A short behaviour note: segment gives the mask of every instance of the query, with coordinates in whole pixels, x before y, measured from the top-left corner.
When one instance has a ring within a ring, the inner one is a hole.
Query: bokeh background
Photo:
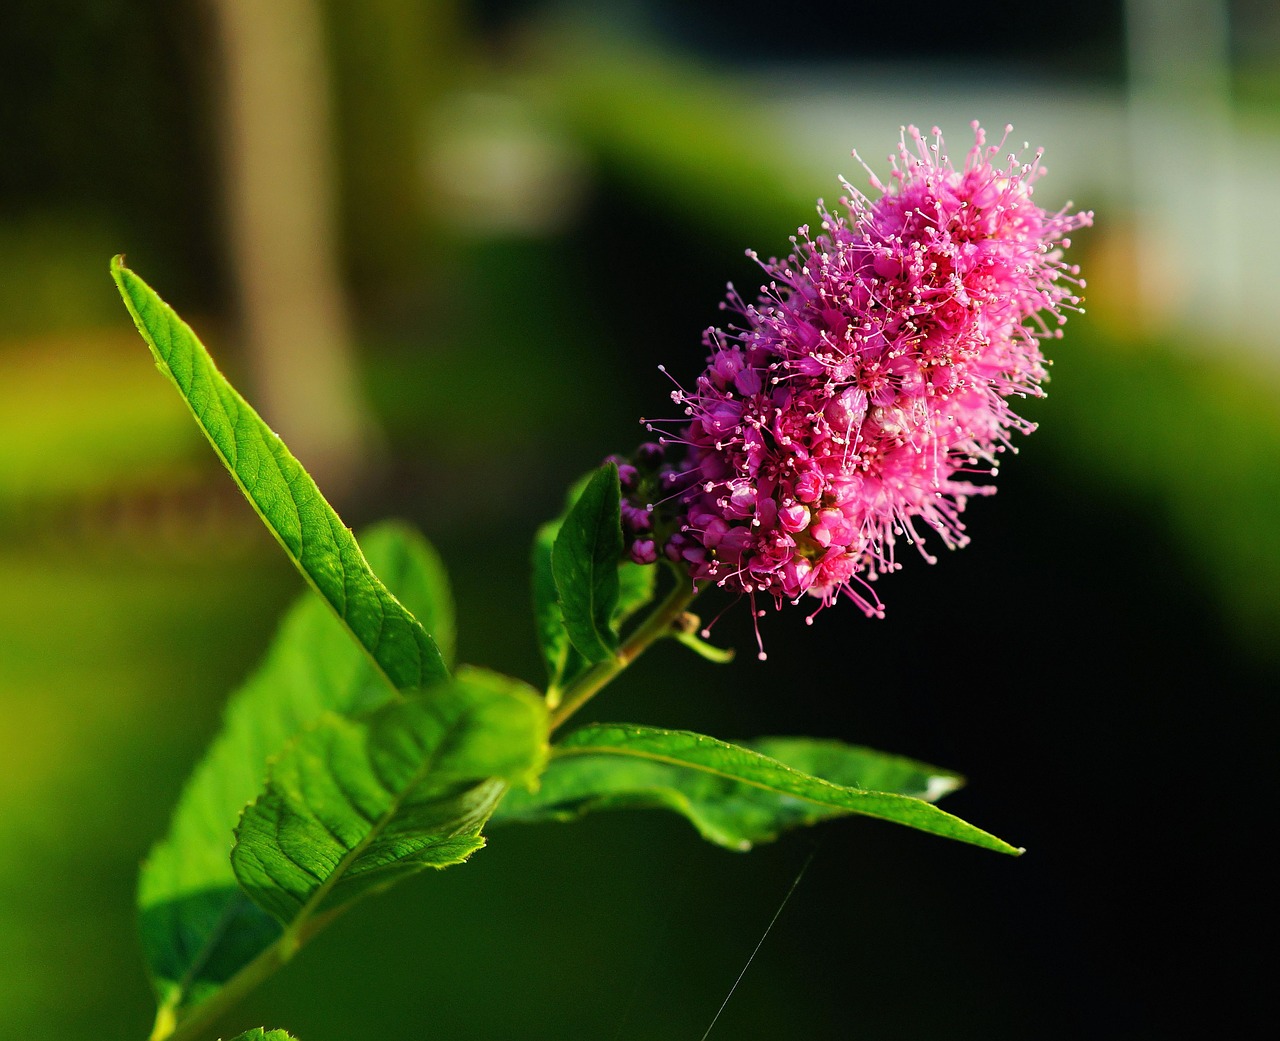
[[[946,807],[1030,850],[1016,861],[869,821],[840,821],[741,856],[703,846],[684,823],[652,812],[602,816],[572,827],[500,831],[467,867],[414,880],[350,913],[219,1025],[227,1036],[252,1025],[285,1026],[303,1039],[700,1039],[785,896],[804,874],[710,1037],[903,1041],[1249,1036],[1271,1017],[1265,951],[1272,945],[1275,705],[1280,683],[1280,328],[1275,319],[1280,208],[1280,14],[1269,0],[1081,0],[1077,4],[885,5],[654,0],[565,4],[509,0],[16,0],[0,26],[0,1001],[0,1038],[143,1038],[152,1014],[131,912],[134,878],[233,687],[267,646],[278,613],[303,588],[149,362],[106,272],[117,251],[197,327],[221,364],[312,469],[351,525],[397,514],[420,524],[452,566],[464,659],[539,678],[528,612],[527,545],[576,475],[643,437],[637,418],[670,410],[661,364],[690,381],[726,283],[759,284],[745,247],[776,253],[842,174],[864,185],[852,147],[880,172],[902,124],[940,125],[959,155],[972,118],[1048,149],[1039,201],[1095,209],[1098,223],[1072,246],[1091,286],[1056,349],[1049,399],[1026,406],[1043,427],[1002,470],[999,496],[970,505],[971,546],[931,567],[916,560],[883,585],[887,620],[830,610],[807,629],[798,610],[763,619],[769,661],[757,663],[745,610],[729,611],[716,633],[742,653],[723,669],[660,646],[592,706],[598,717],[699,729],[726,737],[801,732],[869,744],[959,769],[971,782]]]

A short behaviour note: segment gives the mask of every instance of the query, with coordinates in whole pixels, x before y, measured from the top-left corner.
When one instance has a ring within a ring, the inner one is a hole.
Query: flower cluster
[[[919,545],[930,530],[951,549],[967,542],[961,516],[968,498],[995,490],[970,478],[996,472],[996,456],[1011,446],[1011,433],[1034,429],[1010,408],[1010,397],[1040,394],[1046,371],[1039,341],[1060,334],[1065,309],[1078,309],[1079,272],[1061,259],[1069,231],[1091,223],[1091,213],[1046,212],[1031,200],[1041,152],[1028,164],[990,144],[974,122],[975,141],[959,170],[951,165],[936,127],[928,139],[913,127],[904,129],[887,186],[872,174],[873,200],[841,181],[847,193],[838,211],[819,205],[821,232],[800,228],[789,257],[759,262],[769,278],[755,303],[745,302],[730,285],[726,304],[737,324],[706,330],[707,367],[692,390],[678,389],[671,395],[684,412],[667,434],[642,449],[643,465],[624,473],[624,517],[635,561],[647,562],[663,552],[700,581],[793,602],[807,592],[827,606],[845,593],[870,616],[883,613],[870,581],[898,567],[898,540]]]

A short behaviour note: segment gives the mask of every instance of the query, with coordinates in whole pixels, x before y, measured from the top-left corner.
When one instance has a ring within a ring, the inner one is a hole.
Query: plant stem
[[[623,643],[612,657],[594,665],[564,689],[561,702],[551,716],[551,731],[555,730],[630,664],[653,643],[660,638],[675,634],[680,617],[699,592],[684,576],[678,576],[676,585],[666,598]]]
[[[163,1006],[157,1014],[155,1027],[149,1041],[193,1041],[201,1031],[284,964],[289,957],[281,942],[283,936],[242,969],[209,999],[194,1008],[186,1018],[179,1020],[171,1007]]]
[[[194,1008],[187,1017],[179,1019],[175,1010],[169,1005],[160,1006],[149,1041],[195,1041],[203,1030],[289,961],[302,945],[336,916],[336,911],[309,918],[299,930],[286,930],[273,943],[239,971],[211,997]]]

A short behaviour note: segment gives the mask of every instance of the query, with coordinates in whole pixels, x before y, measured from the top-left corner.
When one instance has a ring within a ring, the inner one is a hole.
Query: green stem
[[[623,643],[614,656],[594,665],[564,689],[561,701],[551,717],[551,731],[555,730],[629,665],[655,641],[677,633],[679,620],[698,593],[685,576],[679,575],[676,585],[667,597]]]
[[[242,969],[211,997],[193,1009],[188,1017],[179,1020],[174,1009],[168,1005],[162,1006],[157,1014],[155,1025],[149,1041],[194,1041],[206,1027],[287,962],[290,955],[282,936]]]
[[[305,942],[316,934],[336,916],[335,911],[309,918],[299,929],[287,929],[273,943],[239,971],[211,997],[197,1006],[184,1018],[179,1019],[177,1011],[169,1004],[160,1006],[149,1041],[195,1041],[203,1030],[289,961]]]

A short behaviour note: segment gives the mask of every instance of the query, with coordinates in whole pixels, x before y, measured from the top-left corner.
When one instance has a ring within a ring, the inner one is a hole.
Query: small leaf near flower
[[[618,638],[613,625],[614,613],[619,597],[620,585],[618,569],[624,551],[620,513],[620,489],[617,465],[609,462],[594,473],[569,511],[554,541],[551,557],[551,570],[558,596],[565,629],[574,648],[587,660],[594,663],[608,659],[618,646]]]

